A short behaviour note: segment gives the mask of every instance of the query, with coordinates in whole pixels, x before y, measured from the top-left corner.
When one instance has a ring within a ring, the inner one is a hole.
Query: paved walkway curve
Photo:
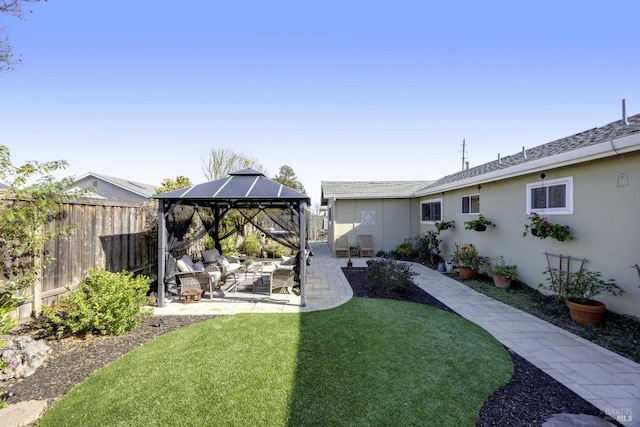
[[[414,278],[414,282],[421,288],[462,316],[484,328],[503,344],[604,412],[626,426],[640,426],[640,365],[611,351],[527,313],[495,300],[425,266],[412,263],[413,268],[419,275]]]
[[[414,271],[419,274],[413,279],[417,285],[462,316],[484,328],[503,344],[604,412],[624,425],[640,427],[640,364],[634,362],[527,313],[495,300],[421,264],[411,263]],[[285,304],[274,304],[272,300],[254,300],[235,303],[220,301],[203,301],[197,304],[172,303],[165,307],[156,309],[155,315],[188,314],[231,314],[241,312],[299,312],[333,308],[348,301],[353,296],[352,291],[341,269],[346,266],[347,258],[335,258],[327,243],[311,243],[314,256],[308,273],[306,306],[300,307],[300,301],[289,301]],[[367,258],[352,258],[353,267],[366,267]]]

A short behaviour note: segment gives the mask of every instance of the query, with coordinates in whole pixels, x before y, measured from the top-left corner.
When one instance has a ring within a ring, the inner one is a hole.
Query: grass
[[[336,309],[299,314],[245,314],[217,318],[166,334],[126,355],[89,377],[52,406],[39,421],[38,426],[198,426],[205,425],[228,426],[331,426],[410,425],[473,426],[484,401],[511,378],[513,366],[506,350],[483,329],[459,316],[418,304],[382,299],[354,299]]]
[[[545,295],[521,282],[515,282],[510,289],[503,289],[495,287],[491,278],[482,276],[474,280],[461,279],[455,274],[448,275],[475,290],[495,299],[536,316],[544,320],[593,342],[640,364],[640,319],[634,316],[622,315],[607,311],[601,324],[597,326],[581,326],[572,321],[566,303],[557,301],[554,296]]]

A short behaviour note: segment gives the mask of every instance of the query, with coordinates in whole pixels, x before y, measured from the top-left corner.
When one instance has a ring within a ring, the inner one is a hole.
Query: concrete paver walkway
[[[640,426],[640,365],[527,313],[492,299],[428,267],[413,263],[413,268],[419,275],[413,278],[416,284],[462,316],[484,328],[503,344],[604,412],[626,426]],[[312,243],[313,255],[307,283],[307,304],[302,308],[299,300],[288,299],[287,303],[275,303],[269,299],[259,299],[248,302],[203,301],[196,304],[172,303],[155,311],[155,315],[188,314],[232,314],[240,312],[299,312],[332,308],[344,303],[352,297],[352,291],[341,270],[346,264],[347,258],[335,258],[326,243]],[[366,258],[352,258],[354,267],[366,267]]]

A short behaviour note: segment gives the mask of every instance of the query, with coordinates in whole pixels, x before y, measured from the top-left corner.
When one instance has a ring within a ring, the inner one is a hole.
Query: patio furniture
[[[181,298],[187,292],[194,290],[199,290],[209,293],[210,299],[213,299],[213,292],[217,287],[222,275],[217,266],[213,264],[206,266],[199,262],[194,264],[188,255],[183,255],[176,263],[178,270],[176,276],[181,286],[180,293]]]
[[[198,302],[201,300],[201,297],[203,293],[203,289],[193,289],[186,291],[182,292],[180,298],[184,298],[183,303]]]
[[[375,253],[375,245],[373,239],[371,235],[358,235],[357,239],[361,258],[362,257],[373,257]]]
[[[221,273],[221,282],[226,283],[229,277],[233,277],[234,281],[233,285],[234,289],[237,288],[238,276],[242,268],[242,264],[239,262],[230,262],[224,255],[220,254],[216,248],[208,250],[202,251],[202,255],[205,266],[212,265],[216,265]]]
[[[273,270],[270,275],[269,284],[269,294],[280,293],[287,294],[292,293],[292,289],[295,285],[294,278],[294,272],[292,267],[285,267],[278,267]]]
[[[336,239],[335,244],[334,250],[337,257],[346,257],[350,256],[350,246],[347,235],[342,235]]]

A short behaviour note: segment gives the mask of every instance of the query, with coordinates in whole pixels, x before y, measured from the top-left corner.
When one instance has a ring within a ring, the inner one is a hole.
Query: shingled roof
[[[74,182],[78,182],[90,176],[98,178],[113,185],[117,186],[144,197],[149,198],[156,193],[157,187],[153,185],[115,177],[90,172],[74,180]]]
[[[424,190],[482,175],[507,169],[514,166],[542,159],[605,142],[640,132],[640,114],[627,118],[628,124],[622,127],[620,120],[566,137],[514,154],[453,174],[444,177],[435,181],[422,189]]]
[[[425,180],[421,181],[321,181],[322,192],[321,199],[321,204],[326,204],[328,198],[398,198],[411,197],[416,191],[426,187],[434,181],[428,181]]]
[[[484,175],[488,175],[486,180],[494,180],[498,176],[503,179],[513,171],[518,171],[517,166],[538,162],[566,153],[603,143],[609,143],[614,140],[634,134],[640,134],[640,114],[627,118],[627,124],[623,126],[620,120],[528,149],[524,149],[518,153],[502,157],[493,161],[431,181],[325,181],[321,183],[322,189],[321,204],[326,204],[329,198],[350,199],[416,197],[439,191],[444,191],[443,187],[455,187],[457,183],[464,185],[467,180],[482,180]]]

